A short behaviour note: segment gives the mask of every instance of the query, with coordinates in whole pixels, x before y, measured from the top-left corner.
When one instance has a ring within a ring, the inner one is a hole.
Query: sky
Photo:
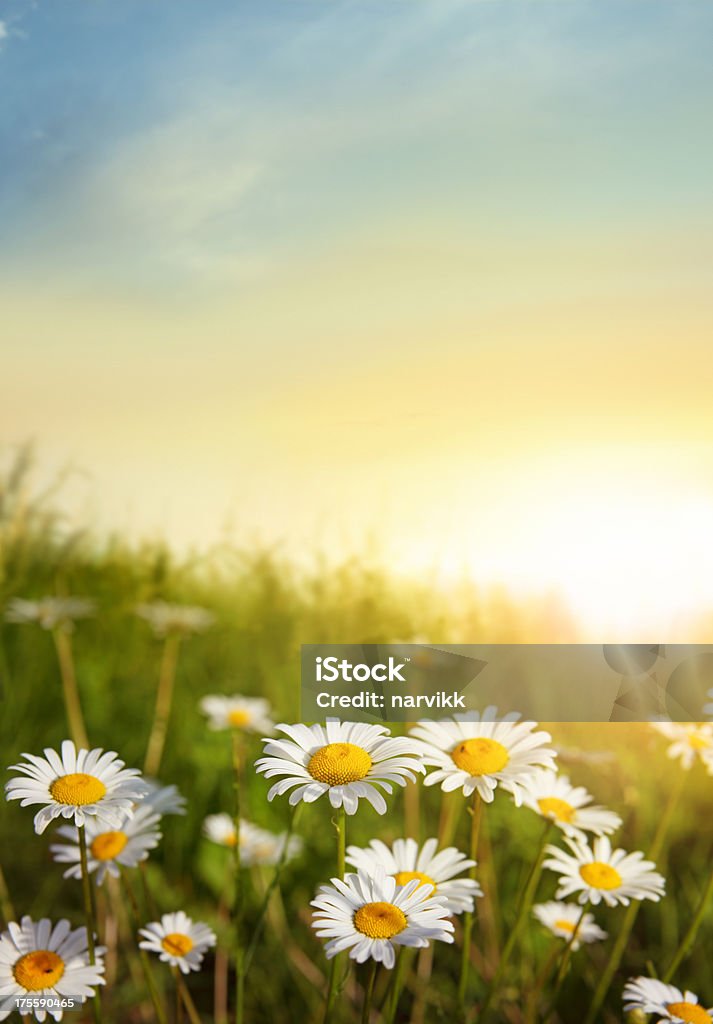
[[[279,544],[296,558],[320,550],[337,557],[375,544],[396,571],[458,576],[463,571],[528,592],[557,587],[581,615],[603,627],[659,628],[713,601],[713,401],[713,137],[711,133],[713,6],[705,0],[263,0],[259,3],[182,0],[0,0],[0,458],[33,437],[43,475],[70,463],[76,470],[68,500],[74,514],[137,536],[164,534],[181,549],[226,538]]]

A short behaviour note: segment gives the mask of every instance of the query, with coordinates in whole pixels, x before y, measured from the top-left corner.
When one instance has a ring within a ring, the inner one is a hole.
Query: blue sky
[[[713,420],[708,383],[713,372],[713,143],[711,133],[713,5],[705,0],[387,0],[251,2],[0,0],[0,295],[4,354],[0,436],[7,447],[35,436],[46,475],[69,459],[83,471],[78,513],[135,533],[161,530],[180,545],[209,543],[229,529],[282,542],[291,550],[351,550],[367,536],[378,537],[394,566],[469,565],[490,577],[602,594],[590,577],[606,562],[607,535],[592,546],[589,567],[551,554],[558,538],[595,512],[590,534],[612,518],[598,513],[626,490],[632,543],[616,550],[639,550],[640,521],[655,505],[660,527],[713,515]],[[672,569],[653,593],[681,589]],[[713,567],[700,563],[701,580],[713,580]],[[632,592],[621,587],[621,605],[632,606]]]
[[[25,5],[17,0],[7,6],[0,70],[3,183],[4,262],[36,265],[61,254],[64,267],[90,279],[107,274],[105,285],[178,284],[212,284],[211,272],[230,275],[319,246],[403,211],[479,229],[496,217],[506,236],[514,221],[591,223],[602,218],[671,218],[711,211],[708,196],[713,150],[705,129],[713,82],[708,44],[713,14],[709,3],[574,2],[541,0],[325,3],[45,2]],[[157,204],[159,177],[167,178],[168,194]]]

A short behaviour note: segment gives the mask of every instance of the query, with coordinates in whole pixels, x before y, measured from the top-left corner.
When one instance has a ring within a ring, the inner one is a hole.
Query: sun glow
[[[497,494],[491,511],[475,505],[470,520],[474,525],[471,537],[456,529],[450,533],[448,545],[441,549],[434,568],[445,582],[466,574],[481,584],[502,584],[519,597],[556,593],[572,611],[585,633],[629,638],[667,635],[668,639],[695,621],[701,609],[713,607],[713,547],[709,542],[713,520],[713,496],[692,479],[672,483],[663,471],[632,479],[622,471],[585,475],[559,466],[543,479],[534,473],[514,474],[507,493]],[[429,551],[414,544],[405,554],[406,570],[429,565]]]

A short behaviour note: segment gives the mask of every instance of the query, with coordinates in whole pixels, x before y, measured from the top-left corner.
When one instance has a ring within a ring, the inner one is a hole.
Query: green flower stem
[[[154,1007],[158,1024],[166,1024],[167,1018],[163,1002],[152,973],[149,958],[146,950],[139,948],[140,959],[144,975]],[[125,869],[120,867],[121,879],[132,913],[132,924],[137,934],[141,923],[141,916],[136,898],[128,879]]]
[[[77,748],[89,749],[89,742],[85,726],[81,705],[72,649],[71,636],[67,628],[60,626],[52,630],[60,671],[67,722],[71,736]]]
[[[625,950],[640,907],[639,901],[632,901],[628,907],[624,916],[621,927],[611,951],[607,964],[602,974],[591,1003],[589,1012],[586,1018],[586,1024],[593,1024],[605,999],[615,974],[619,966]]]
[[[367,982],[365,989],[361,1019],[361,1024],[369,1024],[371,1013],[374,986],[377,970],[377,962],[372,960],[369,968]]]
[[[332,820],[337,836],[337,875],[340,879],[344,877],[345,871],[346,841],[346,815],[343,805]],[[323,1020],[323,1024],[327,1024],[331,1020],[337,993],[337,982],[338,964],[341,959],[341,955],[337,955],[332,958]]]
[[[0,911],[5,924],[15,920],[15,911],[10,896],[9,891],[2,868],[0,866]]]
[[[171,967],[175,982],[175,1024],[184,1024],[184,1017],[183,1012],[184,1006],[178,982],[179,969],[175,967]]]
[[[441,848],[450,845],[458,824],[463,805],[461,793],[445,793],[442,797],[442,801],[438,831],[438,847]]]
[[[673,815],[680,803],[687,779],[687,772],[680,770],[676,782],[669,795],[669,799],[659,820],[649,853],[649,858],[655,862],[660,855],[669,830]]]
[[[667,983],[669,982],[688,953],[693,944],[701,924],[705,916],[708,905],[713,894],[713,867],[708,878],[707,884],[693,918],[662,980]]]
[[[641,901],[632,901],[628,907],[622,922],[622,927],[613,946],[608,962],[601,976],[590,1005],[585,1024],[593,1024],[606,998],[625,951],[641,905]],[[676,783],[670,792],[667,803],[661,816],[650,849],[650,858],[656,861],[661,853],[673,815],[680,801],[686,781],[686,772],[680,771]]]
[[[470,954],[474,912],[468,912],[464,915],[463,928],[463,942],[460,977],[458,991],[459,1005],[464,1015],[470,969]],[[482,817],[482,800],[477,790],[473,795],[473,803],[470,809],[471,819],[469,853],[470,859],[477,861],[478,844]],[[469,868],[469,877],[474,880],[476,875],[476,866]]]
[[[575,943],[581,926],[589,906],[589,900],[587,900],[582,907],[581,912],[570,937],[563,951],[555,982],[554,990],[549,1010],[544,1018],[545,1022],[550,1019],[556,1008],[563,984],[566,977]]]
[[[537,1010],[540,997],[545,986],[549,980],[553,972],[560,952],[559,943],[553,943],[549,954],[546,959],[544,964],[536,978],[535,983],[528,997],[527,1002],[525,1020],[525,1024],[536,1024]]]
[[[283,869],[287,859],[289,843],[302,806],[300,803],[291,814],[286,833],[283,848],[271,879],[265,891],[253,928],[252,937],[246,951],[244,959],[244,972],[248,971],[258,944],[262,928],[272,895],[278,886]]]
[[[87,945],[89,961],[92,966],[96,964],[95,937],[95,925],[91,887],[91,881],[88,868],[88,862],[85,826],[77,827],[81,870],[83,895],[87,937]],[[93,1011],[95,1024],[101,1024],[101,1006],[98,993],[96,993],[93,1000]]]
[[[538,851],[520,895],[515,921],[510,931],[495,973],[491,982],[480,1010],[481,1018],[485,1015],[497,995],[499,985],[515,947],[523,925],[532,906],[542,872],[542,865],[545,857],[547,842],[553,826],[551,821],[547,818],[538,847]]]
[[[173,699],[176,671],[181,638],[180,633],[168,633],[165,639],[159,672],[159,677],[154,715],[144,765],[144,774],[155,778],[159,773]]]
[[[232,747],[234,786],[234,830],[235,834],[234,855],[234,891],[233,914],[236,981],[235,1002],[235,1024],[244,1024],[244,1000],[246,967],[244,957],[245,952],[242,943],[242,925],[244,897],[243,875],[241,861],[240,840],[242,760],[242,751],[239,730],[232,729]]]
[[[176,983],[177,992],[181,1001],[187,1012],[191,1024],[201,1024],[201,1020],[197,1010],[181,972],[178,968],[174,968],[174,975]]]

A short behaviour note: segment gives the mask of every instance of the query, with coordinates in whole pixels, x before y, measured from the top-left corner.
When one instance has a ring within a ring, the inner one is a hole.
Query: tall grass
[[[231,949],[230,922],[216,908],[230,904],[230,854],[201,838],[201,823],[207,813],[232,810],[234,801],[230,746],[207,731],[196,705],[205,692],[268,696],[280,721],[299,721],[299,647],[302,642],[380,642],[416,640],[447,642],[557,642],[577,639],[575,625],[556,602],[519,605],[504,592],[483,592],[465,582],[444,595],[426,581],[398,580],[375,564],[355,558],[334,567],[316,561],[313,570],[298,569],[277,551],[219,547],[179,557],[162,541],[138,544],[73,526],[63,516],[56,489],[34,489],[31,453],[23,450],[0,478],[0,607],[11,597],[63,592],[94,597],[98,616],[78,625],[73,641],[84,715],[91,743],[116,750],[129,765],[141,765],[151,725],[161,644],[133,613],[137,603],[158,599],[204,605],[216,612],[216,627],[182,645],[161,778],[177,785],[188,799],[187,816],[164,819],[164,841],[149,861],[146,876],[151,900],[164,910],[181,908],[214,926],[225,949]],[[299,826],[307,845],[301,858],[285,866],[283,890],[274,896],[250,969],[244,1019],[255,1024],[318,1020],[328,969],[309,925],[309,900],[332,871],[335,838],[322,805],[304,807]],[[603,752],[605,758],[565,757],[563,768],[625,818],[623,845],[646,850],[654,834],[661,804],[674,782],[674,766],[663,757],[661,741],[641,725],[577,725],[551,726],[555,741],[572,750]],[[709,805],[712,780],[699,772],[691,775],[683,802],[675,810],[659,869],[670,878],[669,895],[660,905],[642,905],[602,1020],[620,1020],[620,984],[628,972],[646,973],[648,961],[665,966],[695,912],[713,848]],[[2,764],[11,765],[24,752],[58,745],[67,734],[52,637],[35,628],[0,624],[1,721]],[[483,907],[473,934],[474,987],[483,995],[516,912],[516,901],[541,834],[541,821],[502,798],[489,808],[480,841],[489,852],[488,908]],[[34,836],[29,812],[0,801],[0,861],[15,912],[83,920],[81,885],[64,879],[48,853],[50,838]],[[526,991],[533,985],[549,952],[548,937],[527,920],[518,953],[510,961],[496,1020],[523,1022]],[[435,950],[434,984],[420,991],[418,971],[409,972],[402,1004],[405,1021],[413,1008],[427,1021],[446,1020],[457,997],[459,961],[453,950]],[[105,1020],[131,1024],[153,1019],[139,966],[129,951],[109,958],[114,980],[106,997]],[[581,951],[576,979],[564,979],[560,1020],[578,1020],[606,961],[605,948]],[[267,783],[248,772],[241,796],[243,816],[278,832],[288,825],[285,801],[266,802]],[[349,842],[366,844],[375,834],[388,841],[404,832],[404,799],[400,794],[383,820],[367,807],[350,824]],[[683,986],[709,991],[713,921],[709,911],[681,976]],[[422,789],[416,825],[423,839],[437,831],[442,794]],[[202,1020],[213,1020],[212,960],[190,983]],[[244,920],[259,912],[270,875],[254,869],[242,894]],[[116,892],[109,885],[99,891],[98,910],[105,921],[126,915]],[[353,975],[339,998],[344,1019],[357,1019],[360,995]],[[599,910],[598,922],[615,936],[622,913]],[[454,841],[467,850],[469,821],[462,814]],[[555,877],[543,878],[537,899],[551,898]],[[259,754],[259,742],[246,740],[246,766]]]

